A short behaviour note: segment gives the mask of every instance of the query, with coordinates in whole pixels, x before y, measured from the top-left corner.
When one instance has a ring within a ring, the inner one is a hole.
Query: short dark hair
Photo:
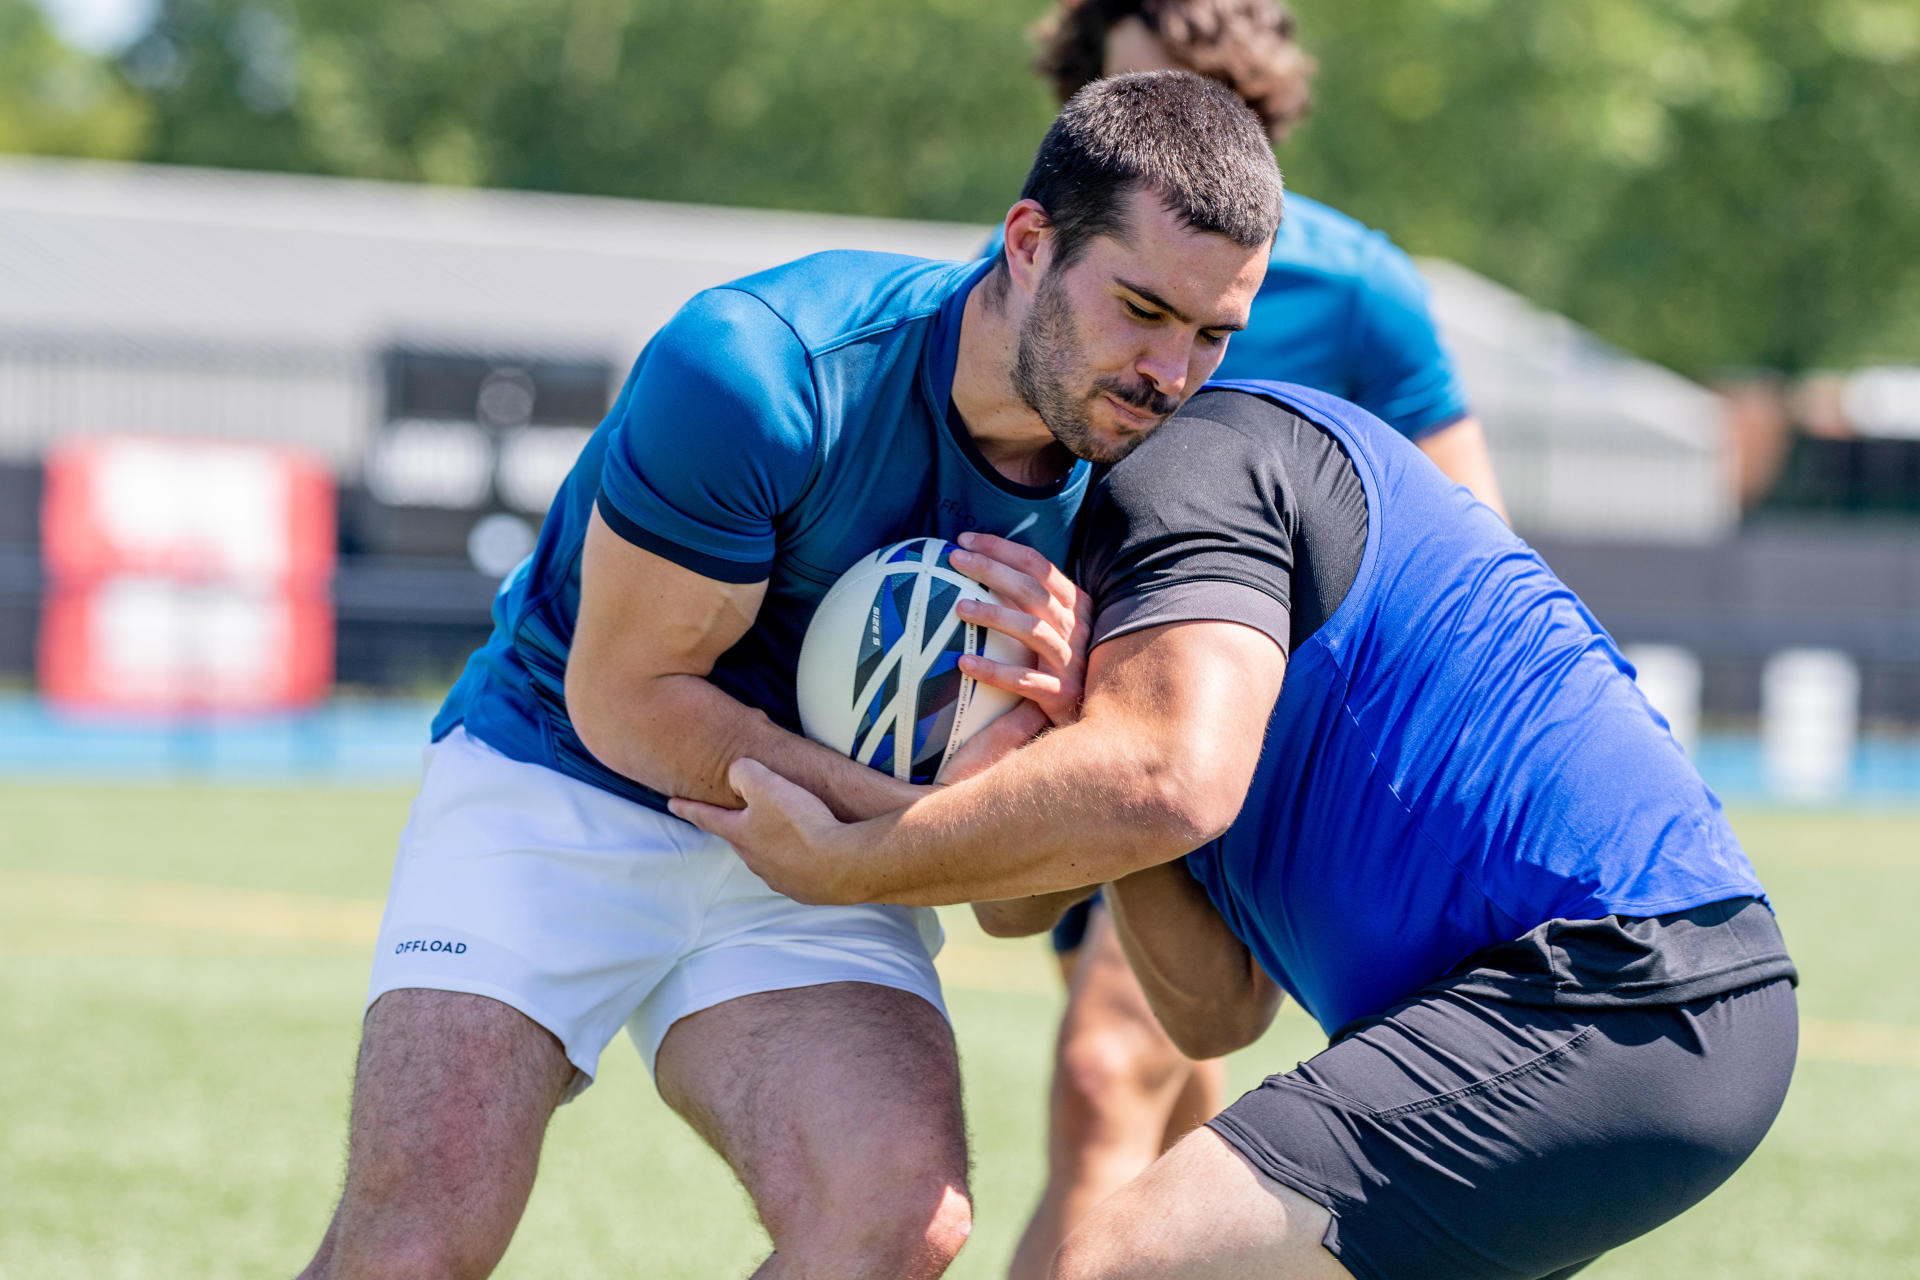
[[[1260,116],[1270,136],[1279,142],[1309,111],[1315,62],[1297,43],[1294,16],[1280,0],[1060,0],[1059,9],[1036,29],[1041,49],[1035,68],[1050,81],[1062,103],[1103,74],[1106,40],[1113,26],[1129,19],[1140,19],[1181,66],[1225,83]]]
[[[1020,196],[1044,208],[1055,238],[1055,264],[1070,265],[1095,235],[1126,235],[1126,197],[1136,188],[1151,190],[1186,225],[1198,231],[1221,234],[1250,249],[1272,241],[1282,213],[1282,179],[1260,121],[1232,92],[1213,80],[1182,71],[1154,71],[1107,78],[1088,84],[1068,101],[1041,144]]]

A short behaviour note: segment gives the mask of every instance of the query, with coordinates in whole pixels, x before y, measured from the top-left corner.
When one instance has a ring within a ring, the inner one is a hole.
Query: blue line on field
[[[336,699],[307,712],[178,720],[71,714],[53,708],[29,694],[0,695],[0,779],[73,779],[239,783],[291,782],[404,783],[417,779],[436,702],[402,699]],[[1850,804],[1920,804],[1920,738],[1868,737],[1859,741],[1846,794],[1835,798]],[[1695,756],[1704,777],[1722,799],[1740,803],[1773,802],[1758,738],[1752,734],[1705,735]]]

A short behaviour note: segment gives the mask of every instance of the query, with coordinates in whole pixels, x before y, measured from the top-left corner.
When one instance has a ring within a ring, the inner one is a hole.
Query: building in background
[[[328,179],[0,158],[0,485],[0,673],[27,674],[45,593],[36,513],[48,450],[96,435],[256,441],[300,449],[330,466],[339,484],[339,560],[333,584],[338,678],[349,685],[427,691],[441,686],[484,631],[492,584],[528,547],[549,499],[643,343],[694,291],[816,250],[859,247],[950,259],[977,251],[982,228],[527,194],[407,187]],[[1690,656],[1698,669],[1664,685],[1697,691],[1708,724],[1758,716],[1768,661],[1787,649],[1837,654],[1858,676],[1857,711],[1870,723],[1920,728],[1920,523],[1832,519],[1794,461],[1808,446],[1775,441],[1773,464],[1757,463],[1740,402],[1602,344],[1573,324],[1466,270],[1424,262],[1437,314],[1486,429],[1514,521],[1624,642]],[[1798,484],[1800,497],[1768,507],[1768,484]],[[1907,403],[1876,383],[1861,404]],[[1743,496],[1768,514],[1742,522]]]
[[[0,158],[0,475],[0,673],[28,674],[45,591],[37,514],[45,456],[56,446],[103,435],[262,442],[299,448],[325,461],[339,480],[339,566],[334,582],[338,675],[346,684],[422,691],[444,683],[485,632],[493,584],[528,548],[548,502],[644,341],[695,291],[814,251],[857,246],[934,257],[965,256],[981,243],[980,229],[220,172]]]

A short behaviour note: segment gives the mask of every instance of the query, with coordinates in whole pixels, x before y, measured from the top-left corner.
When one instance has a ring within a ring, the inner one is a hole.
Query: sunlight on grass
[[[291,1276],[317,1240],[341,1176],[346,1101],[368,958],[393,843],[410,797],[399,791],[0,787],[0,1071],[0,1280]],[[1783,1116],[1754,1160],[1706,1203],[1590,1270],[1596,1280],[1649,1276],[1750,1278],[1898,1275],[1920,1252],[1920,1156],[1920,996],[1901,975],[1920,892],[1920,817],[1752,814],[1739,819],[1803,971],[1804,1057]],[[631,1274],[668,1277],[745,1276],[767,1246],[728,1171],[661,1105],[630,1047],[618,1040],[604,1056],[600,1083],[556,1118],[528,1217],[499,1274],[510,1277]],[[1060,994],[1041,944],[993,942],[952,911],[943,968],[962,1051],[975,1156],[976,1231],[952,1276],[1000,1276],[1041,1178],[1045,1076]],[[1289,1011],[1262,1042],[1232,1060],[1234,1086],[1244,1088],[1318,1048],[1318,1031]]]

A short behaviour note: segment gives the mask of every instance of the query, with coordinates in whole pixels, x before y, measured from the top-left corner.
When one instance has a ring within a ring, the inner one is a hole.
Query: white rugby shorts
[[[651,1071],[660,1043],[677,1019],[743,995],[844,981],[866,982],[916,993],[946,1014],[932,958],[942,943],[940,927],[932,909],[881,905],[807,906],[776,892],[746,867],[728,843],[683,822],[542,766],[512,760],[458,728],[427,751],[423,783],[401,838],[373,967],[368,1006],[391,989],[426,988],[490,996],[520,1011],[555,1035],[577,1070],[569,1099],[592,1082],[601,1052],[623,1025]]]

